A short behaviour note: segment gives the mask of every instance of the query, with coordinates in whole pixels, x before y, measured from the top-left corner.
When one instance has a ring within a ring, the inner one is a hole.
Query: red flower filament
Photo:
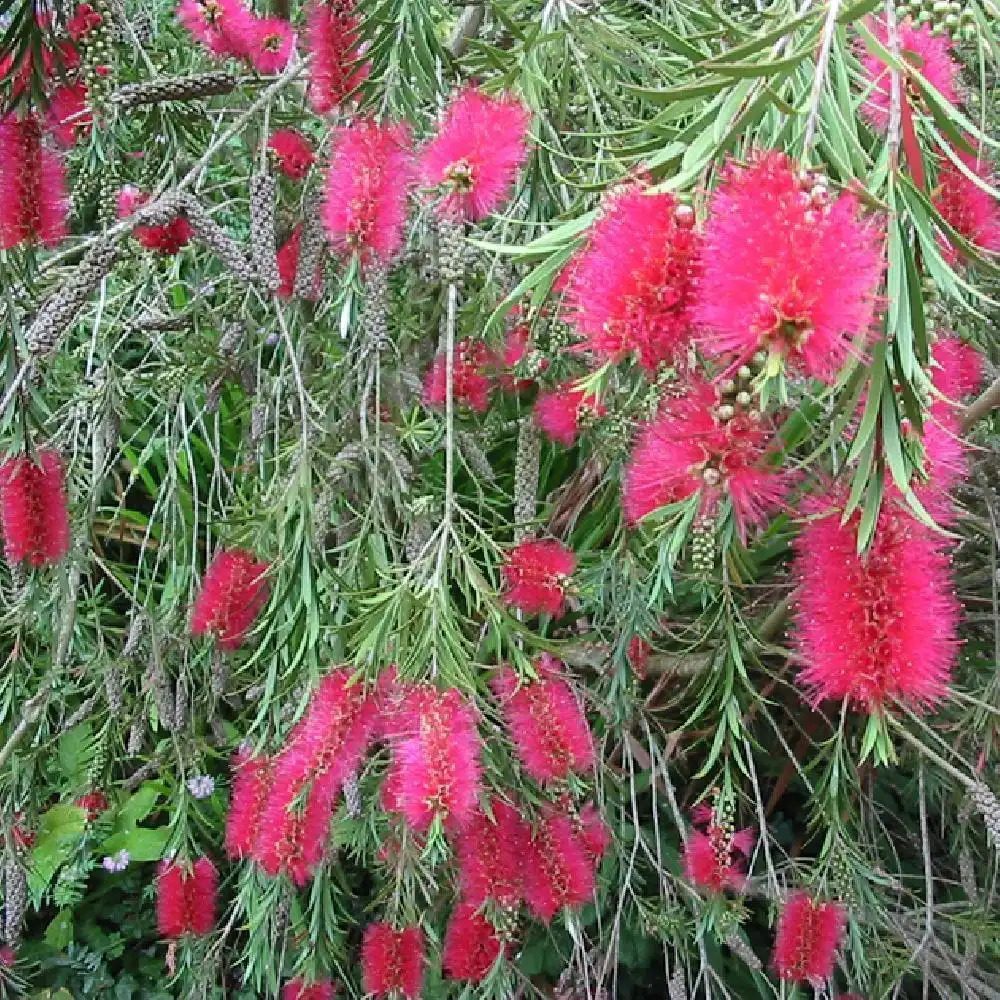
[[[214,635],[219,647],[224,650],[235,650],[242,645],[256,618],[267,602],[269,593],[265,576],[270,564],[257,560],[253,553],[243,550],[219,551],[209,566],[202,583],[202,588],[195,603],[192,620],[192,633],[196,635]]]
[[[59,456],[54,451],[44,450],[38,454],[39,465],[28,454],[6,459],[0,466],[0,520],[2,524],[6,556],[12,562],[24,562],[36,567],[54,564],[65,556],[70,547],[70,528],[63,470]]]

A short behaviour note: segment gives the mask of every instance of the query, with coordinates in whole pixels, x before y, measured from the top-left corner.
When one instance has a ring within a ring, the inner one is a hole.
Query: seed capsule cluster
[[[978,31],[972,7],[961,0],[909,0],[899,6],[898,11],[900,18],[908,16],[916,23],[930,25],[933,33],[937,35],[947,34],[954,41],[974,41]]]

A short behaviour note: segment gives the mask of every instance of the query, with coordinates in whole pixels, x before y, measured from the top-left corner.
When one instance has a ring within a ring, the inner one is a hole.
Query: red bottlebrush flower
[[[365,262],[373,256],[385,261],[390,260],[399,249],[402,242],[407,197],[412,175],[409,128],[404,124],[381,126],[370,119],[362,118],[339,131],[327,178],[324,222],[334,246],[344,252],[359,253]]]
[[[231,860],[251,856],[258,835],[262,815],[271,786],[272,772],[272,762],[267,757],[255,757],[241,750],[233,758],[233,786],[226,827],[226,851]]]
[[[253,553],[239,549],[217,553],[208,568],[202,582],[202,588],[195,603],[192,619],[192,635],[213,634],[221,650],[235,650],[243,643],[257,616],[267,603],[269,592],[265,576],[270,564],[258,560]]]
[[[933,366],[930,372],[934,387],[950,401],[959,401],[977,391],[983,379],[983,362],[981,354],[971,345],[963,342],[953,335],[947,335],[939,338],[934,344],[931,350]]]
[[[566,681],[564,665],[546,652],[536,663],[537,681],[521,684],[516,673],[508,668],[499,671],[492,685],[503,705],[505,720],[524,768],[537,782],[564,780],[571,771],[582,773],[592,769],[594,761],[593,741],[583,710]]]
[[[420,162],[421,181],[424,186],[441,190],[442,196],[435,207],[443,216],[472,222],[479,221],[497,210],[506,197],[527,154],[525,139],[530,120],[529,112],[520,102],[508,96],[491,98],[474,87],[467,87],[455,96],[447,108],[437,135],[423,150]]]
[[[377,708],[374,699],[367,697],[361,684],[351,683],[351,672],[343,668],[326,676],[313,696],[305,714],[290,734],[286,748],[274,759],[272,784],[260,821],[253,855],[267,874],[275,876],[284,868],[298,885],[303,885],[323,858],[334,801],[347,776],[357,771],[370,741],[375,724]],[[296,801],[303,792],[308,792],[304,813],[297,812]]]
[[[87,822],[92,822],[99,818],[109,807],[109,803],[105,794],[100,791],[93,791],[80,796],[74,800],[74,804],[85,811]]]
[[[367,925],[363,937],[361,956],[364,992],[377,996],[386,996],[398,990],[408,1000],[416,1000],[420,995],[424,971],[423,934],[419,927],[413,926],[397,931],[389,923],[380,922]]]
[[[157,882],[157,915],[160,934],[166,938],[177,938],[189,933],[196,936],[204,936],[211,933],[215,920],[218,874],[214,866],[207,857],[198,858],[189,868],[180,863],[169,861],[161,862]]]
[[[600,862],[613,841],[610,829],[600,814],[595,803],[589,802],[581,810],[579,816],[579,836],[585,848],[596,864]]]
[[[481,743],[472,709],[457,689],[450,689],[422,699],[414,731],[399,741],[395,747],[395,766],[398,772],[398,808],[413,830],[425,831],[438,816],[452,829],[460,829],[468,823],[476,809],[480,770]]]
[[[883,266],[878,227],[860,218],[856,199],[847,193],[829,201],[825,186],[804,179],[784,153],[772,151],[757,154],[746,168],[731,162],[713,199],[703,243],[703,266],[695,318],[706,329],[700,346],[713,357],[734,352],[747,357],[760,348],[801,367],[810,376],[832,379],[847,356],[854,340],[868,336]]]
[[[26,825],[25,816],[21,810],[14,814],[11,830],[12,837],[15,845],[24,850],[30,850],[34,847],[36,840],[36,832]]]
[[[494,362],[493,357],[485,343],[471,338],[460,342],[455,347],[452,386],[454,402],[477,412],[484,412],[488,409],[492,384],[487,372]],[[446,404],[447,375],[445,357],[439,355],[434,360],[425,377],[423,397],[425,405],[442,409]]]
[[[576,834],[572,820],[566,815],[549,806],[544,812],[529,843],[524,865],[524,898],[532,914],[548,924],[561,908],[581,905],[589,901],[594,889],[594,866],[581,839]]]
[[[255,70],[261,74],[270,75],[279,73],[285,69],[292,54],[295,38],[291,24],[287,20],[277,17],[265,17],[252,19],[247,36],[247,57]]]
[[[308,97],[313,110],[320,114],[326,114],[345,102],[366,79],[370,68],[368,63],[362,62],[360,23],[353,0],[312,0],[307,18],[306,47],[312,59],[308,92]]]
[[[446,976],[451,979],[476,983],[481,982],[493,966],[503,949],[503,944],[493,925],[479,912],[474,904],[462,901],[454,909],[447,928],[442,955],[442,967]]]
[[[917,708],[929,708],[944,696],[957,649],[956,631],[959,609],[949,578],[949,561],[938,540],[899,505],[886,498],[869,552],[859,556],[856,551],[858,513],[842,526],[837,508],[809,522],[797,540],[795,570],[798,580],[797,643],[804,665],[798,679],[813,701],[844,699],[866,711],[897,698]]]
[[[697,823],[707,811],[707,828],[703,831],[695,829],[690,832],[685,848],[683,860],[685,875],[693,885],[718,893],[728,889],[741,892],[746,884],[745,859],[749,857],[756,839],[755,829],[748,828],[732,833],[718,822],[714,810],[707,808],[692,814]]]
[[[5,178],[0,190],[0,249],[10,249],[20,244],[37,242],[52,248],[65,237],[67,230],[68,202],[65,169],[59,157],[42,144],[40,124],[33,116],[20,119],[8,114],[0,119],[0,174]]]
[[[493,799],[491,803],[492,820],[484,813],[477,813],[460,833],[456,843],[459,864],[461,889],[465,899],[478,907],[489,898],[503,905],[515,905],[522,897],[522,870],[530,836],[528,828],[517,809],[499,799]]]
[[[651,643],[638,636],[634,636],[630,639],[627,649],[627,658],[629,663],[639,680],[645,680],[648,675],[648,663],[652,650]]]
[[[9,968],[15,966],[17,959],[16,949],[8,945],[5,945],[0,948],[0,966]]]
[[[569,447],[575,443],[583,422],[588,419],[605,414],[606,408],[593,396],[587,394],[585,390],[578,388],[574,382],[568,382],[560,385],[551,391],[540,394],[534,406],[534,418],[537,425],[545,435],[555,442]]]
[[[36,464],[28,454],[6,459],[0,466],[0,516],[7,559],[12,562],[25,562],[37,567],[56,563],[68,552],[70,544],[70,528],[62,462],[55,452],[43,449],[38,456],[40,464]]]
[[[923,477],[915,477],[914,492],[929,514],[942,526],[953,522],[958,513],[952,491],[969,475],[967,447],[962,438],[959,416],[948,402],[939,400],[932,404],[924,420],[922,444],[923,458]],[[912,432],[905,422],[902,429],[908,434]]]
[[[180,0],[176,15],[187,30],[214,55],[247,58],[250,53],[255,19],[239,0]]]
[[[302,224],[298,224],[277,252],[277,262],[280,282],[277,294],[282,298],[290,298],[293,293],[299,260],[302,228]],[[311,301],[315,301],[321,296],[323,288],[323,263],[321,259],[317,261],[312,285],[306,297]]]
[[[519,378],[514,373],[517,366],[531,350],[531,333],[530,324],[521,322],[515,325],[507,335],[500,361],[503,371],[499,378],[499,382],[503,390],[510,392],[520,392],[531,388],[535,383],[534,378]],[[549,365],[548,359],[540,358],[537,369],[540,373],[545,371]]]
[[[576,560],[574,553],[559,541],[528,539],[518,545],[506,555],[503,571],[506,586],[505,601],[529,615],[545,613],[557,618],[562,614],[569,580],[575,570]]]
[[[160,225],[135,225],[132,230],[132,235],[144,248],[168,255],[174,255],[190,242],[193,236],[193,230],[187,218],[183,216],[177,216],[168,222]],[[126,185],[119,191],[117,205],[119,218],[127,218],[148,201],[148,196],[132,185]]]
[[[93,124],[93,118],[87,103],[87,89],[82,80],[72,84],[61,85],[52,92],[46,116],[46,123],[49,131],[62,147],[71,147],[80,136],[89,132]]]
[[[846,916],[840,904],[818,902],[804,892],[797,892],[788,899],[780,915],[775,941],[774,965],[783,980],[816,983],[824,981],[833,974],[836,954],[846,922]]]
[[[644,429],[634,447],[625,474],[623,504],[627,518],[632,524],[665,505],[679,502],[698,494],[703,512],[713,513],[723,495],[730,499],[736,524],[742,536],[749,525],[760,525],[780,503],[789,485],[789,475],[768,463],[772,438],[768,428],[744,411],[734,411],[723,421],[715,387],[700,379],[693,379],[685,396],[665,401],[660,415]]]
[[[694,230],[694,212],[667,193],[649,195],[634,184],[612,195],[591,233],[588,244],[573,267],[568,293],[571,313],[578,330],[586,339],[585,347],[601,358],[616,362],[633,353],[645,369],[653,373],[661,363],[679,359],[691,340],[692,315],[699,264],[700,237]]]
[[[185,886],[187,898],[188,918],[188,931],[195,936],[205,936],[211,933],[215,923],[218,882],[218,873],[215,867],[207,857],[201,857],[194,862],[190,878],[186,882]]]
[[[293,180],[301,180],[306,176],[315,159],[312,147],[301,133],[292,129],[281,129],[272,133],[267,146],[275,155],[280,171]]]
[[[79,41],[92,31],[98,28],[103,22],[103,16],[87,3],[80,3],[75,6],[74,12],[67,22],[66,28],[69,35],[74,41]]]
[[[298,977],[285,984],[282,991],[282,1000],[333,1000],[337,989],[331,979],[324,979],[308,984],[303,978]]]
[[[933,34],[931,24],[916,25],[907,17],[897,26],[901,59],[935,88],[945,100],[952,104],[959,103],[959,66],[950,56],[949,43],[945,36]],[[888,128],[891,102],[891,70],[881,59],[862,45],[858,50],[868,88],[867,95],[860,112],[880,132]],[[888,29],[882,18],[870,18],[867,26],[882,45],[888,48]],[[911,84],[910,93],[918,93]]]
[[[1000,203],[968,177],[949,158],[941,157],[937,177],[937,185],[933,200],[944,221],[969,242],[986,251],[1000,252]],[[988,184],[996,185],[995,176],[987,164],[974,155],[958,151],[957,155],[970,173]],[[952,264],[957,260],[957,253],[949,244],[945,244],[945,255]]]

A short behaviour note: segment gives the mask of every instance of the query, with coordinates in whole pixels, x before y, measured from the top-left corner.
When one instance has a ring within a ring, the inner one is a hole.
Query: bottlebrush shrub
[[[10,456],[0,464],[0,509],[6,558],[13,563],[24,562],[37,567],[56,563],[68,553],[70,542],[70,528],[62,460],[52,450],[42,450],[38,455],[38,463],[29,455]]]
[[[160,933],[163,937],[177,938],[183,935],[206,936],[212,932],[216,915],[216,901],[218,886],[218,871],[208,858],[202,857],[190,864],[180,861],[167,861],[160,865],[157,881],[157,920]]]
[[[182,0],[153,4],[0,4],[0,216],[0,871],[5,899],[2,940],[17,953],[0,992],[145,997],[344,995],[600,998],[777,996],[782,975],[817,980],[828,996],[907,996],[997,993],[1000,916],[988,906],[997,842],[995,484],[1000,481],[993,183],[997,116],[992,47],[949,38],[945,18],[868,22],[870,4],[657,4],[546,4],[443,4],[422,0]],[[217,891],[196,891],[199,857],[218,864]],[[822,899],[777,917],[798,885]],[[899,67],[899,131],[885,59]]]

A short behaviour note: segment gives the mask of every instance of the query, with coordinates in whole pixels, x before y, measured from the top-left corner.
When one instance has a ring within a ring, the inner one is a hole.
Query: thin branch
[[[469,41],[477,35],[484,21],[485,7],[481,2],[474,5],[466,7],[460,16],[456,24],[448,43],[448,49],[453,58],[458,59],[466,52]]]
[[[803,144],[802,161],[806,161],[815,139],[821,98],[828,70],[829,62],[841,0],[831,0],[828,6],[822,35],[820,51],[817,59]]]

